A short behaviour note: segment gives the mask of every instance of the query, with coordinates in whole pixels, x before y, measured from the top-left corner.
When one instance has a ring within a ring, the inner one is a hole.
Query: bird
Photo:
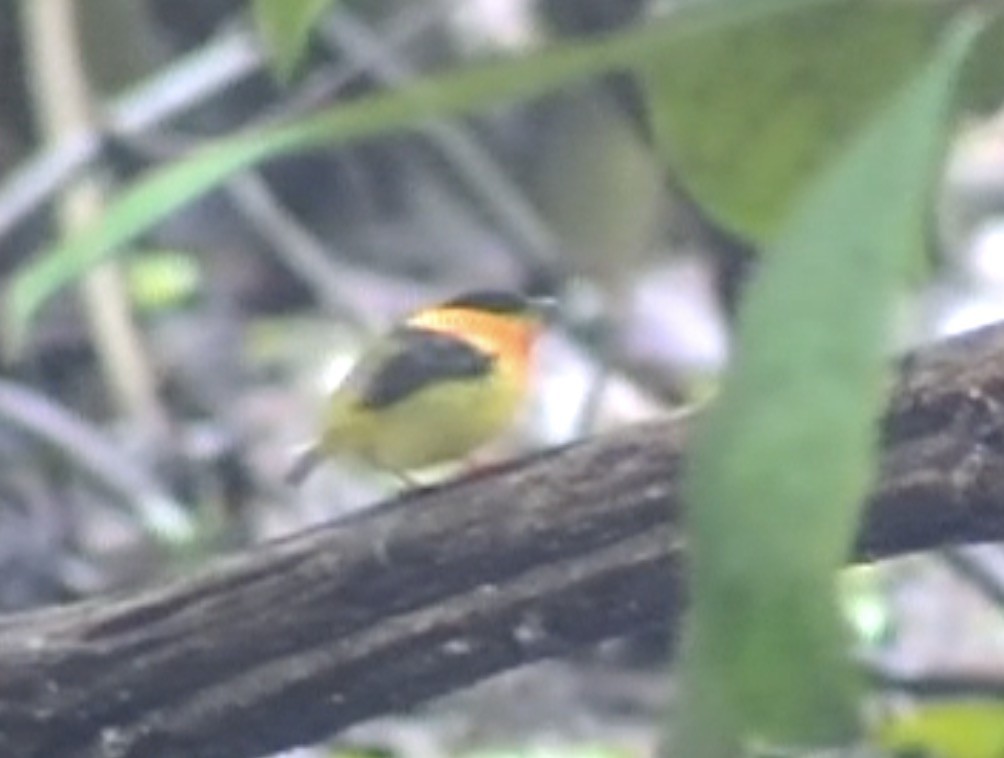
[[[394,474],[408,484],[410,471],[464,458],[505,431],[512,424],[527,395],[531,381],[532,355],[553,307],[553,301],[502,290],[474,290],[423,308],[409,315],[363,352],[340,385],[327,397],[318,440],[299,455],[285,478],[293,486],[300,484],[327,458],[351,458]]]

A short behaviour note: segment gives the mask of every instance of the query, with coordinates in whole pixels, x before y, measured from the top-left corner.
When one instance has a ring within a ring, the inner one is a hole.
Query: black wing
[[[472,378],[485,375],[492,370],[494,358],[470,344],[451,335],[416,327],[401,327],[391,335],[392,353],[378,358],[371,373],[363,379],[359,387],[361,405],[371,408],[379,408],[391,405],[419,390],[441,380]]]

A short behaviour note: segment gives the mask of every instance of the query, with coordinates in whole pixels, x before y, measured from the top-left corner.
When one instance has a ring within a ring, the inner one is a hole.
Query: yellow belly
[[[471,380],[458,380],[433,385],[419,391],[397,403],[375,410],[359,407],[349,398],[333,397],[322,447],[329,455],[349,455],[386,469],[408,471],[463,458],[504,431],[512,423],[523,397],[521,384],[497,370],[489,376]]]

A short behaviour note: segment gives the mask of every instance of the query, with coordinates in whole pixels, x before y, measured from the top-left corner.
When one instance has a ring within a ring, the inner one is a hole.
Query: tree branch
[[[253,756],[322,738],[357,721],[422,701],[516,665],[646,626],[679,622],[683,584],[679,483],[686,422],[645,425],[541,455],[475,478],[407,494],[364,515],[277,542],[210,566],[200,575],[119,599],[104,599],[0,619],[0,756]],[[995,327],[937,345],[905,361],[884,427],[885,461],[861,534],[859,556],[869,559],[953,544],[1004,539],[1004,327]]]

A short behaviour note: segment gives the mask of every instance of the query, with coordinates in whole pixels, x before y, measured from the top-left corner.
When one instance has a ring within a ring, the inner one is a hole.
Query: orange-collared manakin
[[[340,386],[328,397],[320,440],[295,463],[287,478],[292,483],[300,482],[326,457],[350,457],[399,474],[464,457],[505,430],[512,423],[528,391],[533,347],[545,324],[545,301],[503,291],[475,291],[416,311],[366,349]]]

